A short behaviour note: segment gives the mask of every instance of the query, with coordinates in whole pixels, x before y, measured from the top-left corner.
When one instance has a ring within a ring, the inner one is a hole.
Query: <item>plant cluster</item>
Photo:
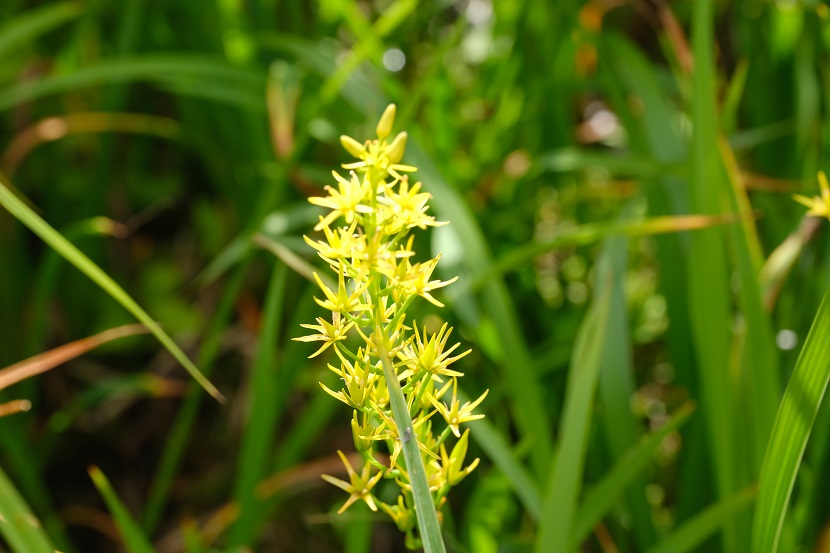
[[[478,458],[465,467],[469,430],[461,431],[460,424],[484,417],[473,412],[488,393],[469,403],[458,400],[458,378],[464,375],[450,366],[471,351],[457,352],[460,344],[447,345],[453,329],[444,324],[435,334],[407,320],[407,311],[418,296],[439,307],[444,307],[431,293],[457,280],[440,281],[431,277],[441,256],[422,262],[415,262],[411,229],[443,225],[427,214],[429,194],[421,191],[421,183],[410,184],[408,174],[417,168],[400,164],[408,135],[403,131],[388,142],[395,114],[395,105],[388,106],[377,125],[377,139],[361,143],[347,135],[340,138],[345,149],[360,161],[342,166],[349,171],[348,179],[333,171],[337,187],[327,186],[328,196],[309,198],[311,203],[331,210],[314,228],[324,232],[324,240],[305,239],[337,276],[336,286],[329,286],[317,273],[313,275],[325,298],[315,300],[331,315],[303,326],[314,333],[295,340],[323,343],[310,357],[314,357],[331,347],[338,361],[327,366],[344,384],[339,391],[320,384],[327,393],[353,409],[351,426],[355,447],[364,460],[361,471],[356,471],[342,451],[338,452],[348,472],[349,482],[324,474],[324,479],[350,494],[340,513],[360,499],[373,510],[381,509],[390,515],[412,548],[420,543],[416,531],[416,504],[410,470],[401,451],[409,441],[416,443],[424,466],[431,499],[439,513],[449,491],[478,465]],[[391,479],[401,488],[396,503],[388,504],[375,497],[374,490],[381,478]],[[396,412],[395,397],[402,397],[411,425]],[[450,434],[456,437],[455,443],[448,452]],[[435,420],[443,420],[443,429],[438,430]],[[384,445],[388,456],[381,455],[380,444]]]

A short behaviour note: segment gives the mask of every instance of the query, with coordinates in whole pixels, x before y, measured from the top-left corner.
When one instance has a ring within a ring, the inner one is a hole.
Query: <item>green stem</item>
[[[425,553],[446,553],[435,507],[430,490],[423,461],[419,449],[418,443],[403,393],[388,352],[386,339],[382,332],[382,314],[378,311],[375,322],[376,341],[379,356],[382,363],[394,419],[396,424],[412,489],[418,526]]]
[[[420,378],[420,386],[418,394],[415,400],[412,405],[413,412],[410,414],[413,414],[418,411],[420,406],[423,399],[424,394],[427,388],[427,385],[431,376],[429,372],[425,371],[424,377]]]

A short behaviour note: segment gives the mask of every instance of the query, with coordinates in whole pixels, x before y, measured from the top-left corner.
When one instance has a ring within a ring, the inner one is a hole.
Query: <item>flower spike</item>
[[[383,113],[376,127],[377,138],[363,142],[341,135],[341,144],[357,161],[342,166],[351,172],[346,176],[332,171],[334,184],[325,188],[326,195],[309,198],[309,203],[329,210],[320,216],[314,230],[322,231],[323,239],[303,237],[336,276],[336,285],[316,272],[312,274],[323,296],[314,301],[331,315],[316,318],[316,324],[300,325],[312,333],[293,339],[318,345],[310,359],[334,349],[337,361],[326,366],[338,379],[319,383],[323,391],[350,408],[353,443],[365,462],[359,474],[344,454],[338,451],[348,474],[348,481],[323,474],[323,479],[350,494],[338,513],[359,501],[387,513],[406,536],[407,546],[416,546],[424,534],[440,535],[441,507],[445,504],[448,491],[478,466],[478,459],[464,467],[469,441],[469,428],[462,434],[458,426],[484,417],[475,411],[488,394],[461,405],[457,398],[458,380],[464,373],[454,365],[470,353],[469,349],[458,353],[461,344],[448,342],[453,329],[446,323],[436,332],[407,319],[411,305],[420,298],[438,308],[444,305],[432,294],[458,279],[439,280],[432,277],[441,256],[418,262],[411,230],[444,225],[429,214],[430,194],[406,174],[417,169],[402,163],[408,136],[405,132],[392,135],[396,108],[391,104]],[[395,503],[389,505],[377,499],[371,490],[385,477],[401,487]],[[432,515],[415,505],[436,507]],[[449,403],[442,399],[453,387]]]

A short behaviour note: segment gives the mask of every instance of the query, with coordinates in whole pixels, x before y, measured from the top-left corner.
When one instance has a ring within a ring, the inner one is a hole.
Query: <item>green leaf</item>
[[[691,551],[695,551],[697,547],[733,518],[737,514],[752,503],[756,494],[755,486],[750,486],[729,496],[725,499],[704,510],[675,530],[647,553],[685,553]]]
[[[264,322],[260,333],[256,356],[253,364],[250,385],[250,405],[238,463],[234,495],[240,510],[229,540],[232,545],[245,545],[252,541],[261,518],[258,514],[262,510],[254,493],[255,486],[265,475],[266,464],[272,447],[277,411],[282,407],[281,402],[275,401],[277,381],[275,368],[276,364],[277,340],[281,333],[288,267],[283,263],[275,260],[264,307]]]
[[[485,272],[477,276],[469,285],[474,289],[478,289],[482,284],[495,275],[511,271],[532,262],[533,258],[547,252],[595,243],[609,236],[627,236],[632,237],[653,235],[701,229],[723,224],[735,220],[736,216],[725,214],[716,216],[696,215],[669,216],[655,217],[629,221],[620,221],[588,223],[563,230],[554,238],[548,240],[533,242],[512,249],[495,263]]]
[[[759,479],[759,494],[754,516],[752,540],[752,551],[756,553],[774,553],[777,549],[789,500],[812,427],[830,379],[830,297],[828,288],[800,354],[778,410]]]
[[[150,315],[145,312],[114,280],[24,203],[11,192],[11,186],[6,180],[4,176],[0,175],[0,204],[22,223],[35,233],[54,250],[83,273],[147,327],[158,340],[207,392],[220,401],[224,400],[222,394],[205,377],[173,340]]]
[[[224,60],[201,56],[168,54],[163,56],[149,56],[106,61],[78,69],[68,74],[54,75],[8,87],[0,92],[0,110],[5,110],[22,103],[65,92],[76,91],[88,86],[107,85],[136,81],[144,81],[160,83],[175,88],[181,93],[209,99],[247,109],[257,109],[265,113],[266,107],[263,91],[266,85],[265,73],[229,66]]]
[[[0,533],[8,543],[14,553],[53,553],[55,549],[41,527],[39,523],[23,499],[2,470],[0,468]]]
[[[568,382],[562,419],[561,440],[553,460],[551,474],[543,505],[542,517],[539,524],[540,532],[535,551],[539,553],[567,551],[569,547],[578,498],[582,482],[589,430],[592,417],[595,391],[598,379],[610,308],[610,282],[607,280],[601,284],[600,292],[583,322],[576,340]]]
[[[89,470],[90,477],[105,501],[114,519],[119,532],[123,540],[125,547],[129,553],[153,553],[154,549],[148,539],[119,498],[104,474],[98,467],[92,466]]]
[[[84,12],[81,4],[77,2],[61,2],[30,11],[5,23],[0,29],[0,56],[6,56],[13,48],[19,48],[21,44],[32,41],[39,36],[72,19]]]
[[[658,430],[642,437],[639,442],[626,452],[619,460],[587,494],[574,519],[571,542],[575,547],[586,538],[594,526],[613,506],[618,497],[652,460],[655,452],[666,437],[686,422],[695,409],[694,404],[688,403],[678,409],[669,421]]]

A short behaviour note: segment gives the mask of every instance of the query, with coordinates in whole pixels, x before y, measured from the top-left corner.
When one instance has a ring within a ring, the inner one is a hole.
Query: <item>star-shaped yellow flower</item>
[[[812,198],[797,194],[793,195],[793,199],[809,208],[806,215],[810,216],[825,217],[830,219],[830,186],[826,175],[822,170],[818,174],[818,179],[820,187],[821,196],[815,196]]]
[[[358,475],[342,451],[338,450],[338,454],[346,467],[350,482],[346,482],[337,478],[327,475],[322,475],[323,479],[349,493],[350,495],[345,504],[338,510],[338,514],[342,514],[346,509],[358,500],[363,500],[373,512],[378,510],[371,491],[383,475],[382,471],[371,477],[371,464],[367,461],[364,465],[361,474]]]
[[[354,322],[346,322],[341,318],[339,313],[333,313],[331,325],[323,319],[318,317],[316,320],[319,324],[315,325],[305,324],[299,326],[309,329],[318,331],[319,333],[300,337],[292,338],[292,340],[305,342],[322,341],[325,343],[315,352],[308,358],[313,358],[317,356],[337,341],[341,341],[346,339],[348,331],[354,326]]]
[[[331,171],[338,183],[338,189],[326,185],[329,196],[323,197],[311,197],[307,200],[315,205],[332,209],[331,213],[326,216],[315,226],[315,230],[321,230],[341,216],[345,218],[347,223],[352,223],[357,213],[372,213],[372,207],[362,204],[370,195],[370,184],[368,179],[359,180],[356,174],[352,171],[350,180],[346,180],[336,172]]]
[[[457,378],[453,378],[452,382],[448,382],[435,396],[429,396],[430,400],[442,416],[456,437],[460,437],[459,425],[463,423],[485,418],[483,414],[473,414],[473,410],[483,401],[489,392],[489,388],[480,397],[473,402],[466,402],[462,407],[457,399]],[[451,384],[453,388],[452,397],[449,407],[437,399],[441,397],[446,391]]]
[[[314,297],[316,302],[325,309],[336,313],[347,314],[352,312],[370,310],[371,306],[361,302],[361,296],[368,285],[367,283],[357,286],[354,291],[350,294],[347,290],[345,282],[345,263],[341,260],[339,264],[339,270],[338,289],[336,294],[324,284],[317,273],[313,273],[313,276],[326,297],[325,301]]]
[[[415,339],[412,345],[401,352],[399,356],[410,368],[401,373],[400,377],[404,378],[418,374],[422,374],[421,371],[425,371],[436,378],[438,382],[442,382],[440,375],[455,377],[463,376],[463,373],[448,368],[450,364],[469,354],[473,350],[468,350],[454,357],[449,356],[460,346],[458,342],[445,351],[446,345],[452,330],[446,322],[438,332],[428,337],[425,327],[422,334],[414,324]]]

